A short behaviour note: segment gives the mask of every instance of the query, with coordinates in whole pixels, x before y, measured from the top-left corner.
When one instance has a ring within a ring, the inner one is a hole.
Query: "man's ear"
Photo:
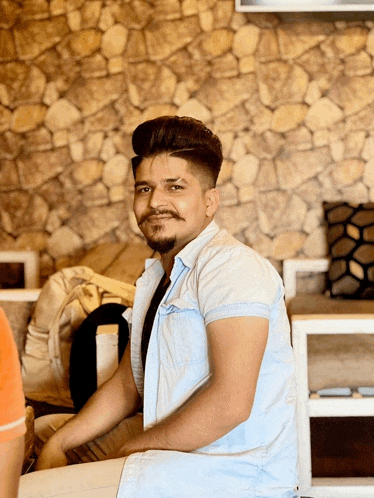
[[[207,204],[206,215],[208,217],[213,217],[213,216],[217,210],[219,205],[219,193],[216,187],[211,189],[209,189],[206,193],[206,200]]]

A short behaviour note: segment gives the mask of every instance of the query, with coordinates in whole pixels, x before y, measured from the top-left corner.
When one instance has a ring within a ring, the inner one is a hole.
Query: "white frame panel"
[[[24,274],[25,288],[31,289],[30,288],[34,289],[39,287],[39,256],[38,252],[32,251],[0,251],[0,263],[24,263]]]
[[[318,1],[309,0],[302,3],[296,1],[292,4],[292,0],[288,2],[285,0],[283,5],[270,4],[268,5],[244,5],[241,0],[235,0],[235,10],[239,12],[345,12],[353,12],[374,11],[374,2],[371,4],[340,4],[334,3],[328,4],[318,3]]]
[[[291,318],[293,347],[295,352],[296,378],[298,401],[297,411],[299,455],[300,485],[299,490],[301,496],[311,496],[315,498],[367,498],[374,495],[374,478],[312,478],[310,428],[310,416],[324,417],[335,416],[370,416],[374,414],[374,397],[345,398],[331,397],[309,398],[308,375],[307,338],[308,334],[374,334],[374,315],[351,315],[300,315],[296,315]]]
[[[295,259],[288,259],[283,261],[283,279],[285,291],[285,296],[286,304],[296,295],[297,281],[297,274],[301,272],[308,273],[320,273],[328,271],[329,263],[329,258],[307,259]]]

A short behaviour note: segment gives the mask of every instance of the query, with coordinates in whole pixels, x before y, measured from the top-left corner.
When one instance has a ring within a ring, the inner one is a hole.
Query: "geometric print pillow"
[[[337,297],[355,299],[374,299],[374,203],[353,204],[346,202],[324,202],[323,206],[327,225],[327,241],[329,249],[330,262],[328,274],[327,288],[331,297]]]

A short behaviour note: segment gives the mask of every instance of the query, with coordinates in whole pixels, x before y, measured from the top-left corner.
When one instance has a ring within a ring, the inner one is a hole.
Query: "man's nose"
[[[165,192],[161,189],[159,189],[155,188],[152,193],[150,197],[150,207],[154,209],[164,206],[167,204]]]

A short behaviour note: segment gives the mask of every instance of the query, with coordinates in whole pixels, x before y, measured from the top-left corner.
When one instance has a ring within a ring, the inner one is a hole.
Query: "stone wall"
[[[99,243],[133,240],[140,236],[131,211],[132,180],[129,166],[131,132],[143,120],[165,114],[191,115],[202,120],[218,134],[223,143],[225,160],[219,183],[222,202],[217,218],[220,224],[273,262],[279,270],[283,259],[296,256],[321,256],[326,252],[321,201],[344,199],[355,202],[374,201],[374,78],[373,74],[374,36],[373,22],[313,22],[283,23],[273,14],[240,14],[234,12],[234,0],[32,0],[0,0],[0,250],[28,248],[41,251],[43,275],[74,262],[74,258]]]

